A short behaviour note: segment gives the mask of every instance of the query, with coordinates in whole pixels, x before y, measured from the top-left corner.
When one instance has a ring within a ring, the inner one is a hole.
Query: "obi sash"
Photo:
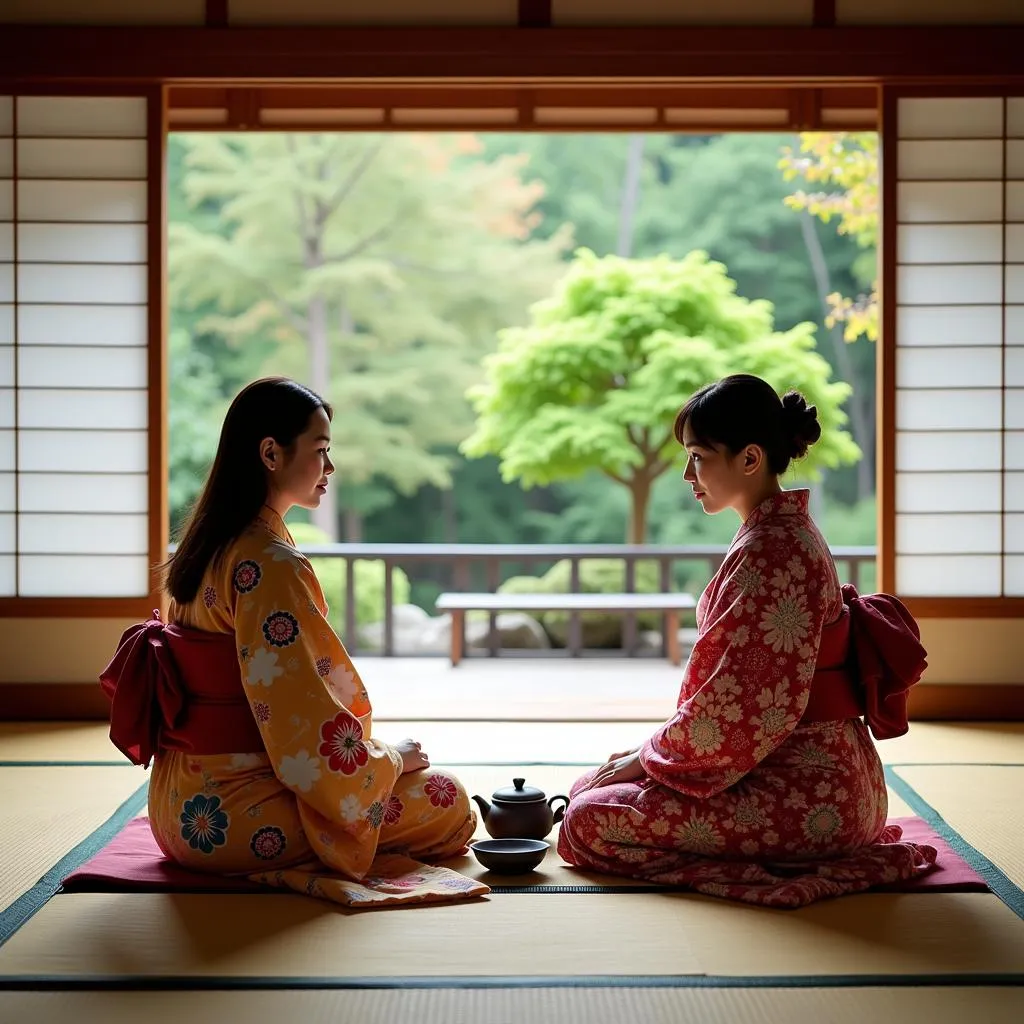
[[[100,684],[111,701],[111,740],[133,763],[148,767],[154,754],[165,749],[197,754],[260,753],[266,749],[243,689],[233,634],[221,634],[164,623],[154,611],[154,618],[125,630],[113,658],[100,677]]]
[[[809,701],[801,722],[808,723],[864,717],[874,737],[879,740],[898,737],[908,732],[907,697],[909,689],[919,681],[928,663],[916,621],[902,602],[888,594],[859,595],[851,584],[842,585],[843,607],[839,617],[824,628]]]

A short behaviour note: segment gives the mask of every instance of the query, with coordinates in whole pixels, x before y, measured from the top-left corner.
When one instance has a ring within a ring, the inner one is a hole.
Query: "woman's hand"
[[[606,764],[632,755],[638,753],[641,748],[642,744],[640,744],[630,749],[609,755]]]
[[[599,769],[589,787],[590,790],[620,783],[633,782],[644,778],[646,774],[641,764],[638,750],[611,760]]]
[[[422,751],[420,742],[407,738],[394,745],[395,749],[401,754],[403,765],[402,774],[430,767],[429,757]]]

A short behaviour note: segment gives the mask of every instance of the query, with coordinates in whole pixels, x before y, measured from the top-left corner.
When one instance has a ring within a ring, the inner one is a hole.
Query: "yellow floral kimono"
[[[150,824],[163,853],[184,867],[205,872],[243,875],[260,882],[351,905],[433,901],[484,895],[489,888],[453,871],[424,864],[461,853],[475,830],[477,820],[462,784],[448,773],[432,769],[403,774],[399,751],[372,735],[372,708],[366,691],[341,641],[328,622],[325,598],[310,564],[298,550],[281,517],[265,506],[259,518],[206,573],[195,600],[185,607],[171,602],[170,622],[215,633],[234,633],[244,689],[266,751],[200,756],[166,749],[155,755],[149,797]]]

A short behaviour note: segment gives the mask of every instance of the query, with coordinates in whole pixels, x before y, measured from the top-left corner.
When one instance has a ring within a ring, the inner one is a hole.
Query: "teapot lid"
[[[516,777],[513,781],[513,787],[505,787],[494,792],[492,799],[503,802],[531,802],[542,801],[546,798],[543,791],[534,787],[525,786],[525,779]]]

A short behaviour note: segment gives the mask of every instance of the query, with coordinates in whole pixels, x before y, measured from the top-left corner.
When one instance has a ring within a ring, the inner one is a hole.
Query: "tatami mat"
[[[618,975],[634,977],[699,974],[745,977],[921,975],[937,978],[958,974],[1014,974],[1024,983],[1024,922],[995,897],[986,894],[862,895],[789,912],[738,906],[699,896],[662,894],[496,896],[470,904],[425,906],[394,912],[345,912],[325,903],[296,896],[78,893],[54,898],[0,949],[0,981],[28,976],[52,978],[197,977],[308,979],[313,983],[330,979],[573,976]]]
[[[894,771],[968,843],[987,858],[1019,888],[1024,888],[1024,764],[1018,765],[899,766]]]
[[[5,910],[63,857],[104,823],[146,781],[141,771],[127,767],[100,767],[64,768],[31,766],[27,767],[0,767],[0,899],[0,911]]]
[[[0,993],[0,1018],[5,1022],[45,1021],[49,1024],[162,1024],[209,1024],[239,1021],[248,1024],[278,1024],[288,1020],[320,1024],[330,1021],[358,1021],[362,1024],[506,1024],[527,1021],[537,1024],[681,1024],[695,1020],[707,1024],[773,1024],[777,1022],[836,1024],[897,1021],[901,1024],[960,1024],[967,1019],[992,1024],[1017,1024],[1021,1018],[1021,989],[978,986],[926,988],[740,988],[548,989],[204,991]]]

